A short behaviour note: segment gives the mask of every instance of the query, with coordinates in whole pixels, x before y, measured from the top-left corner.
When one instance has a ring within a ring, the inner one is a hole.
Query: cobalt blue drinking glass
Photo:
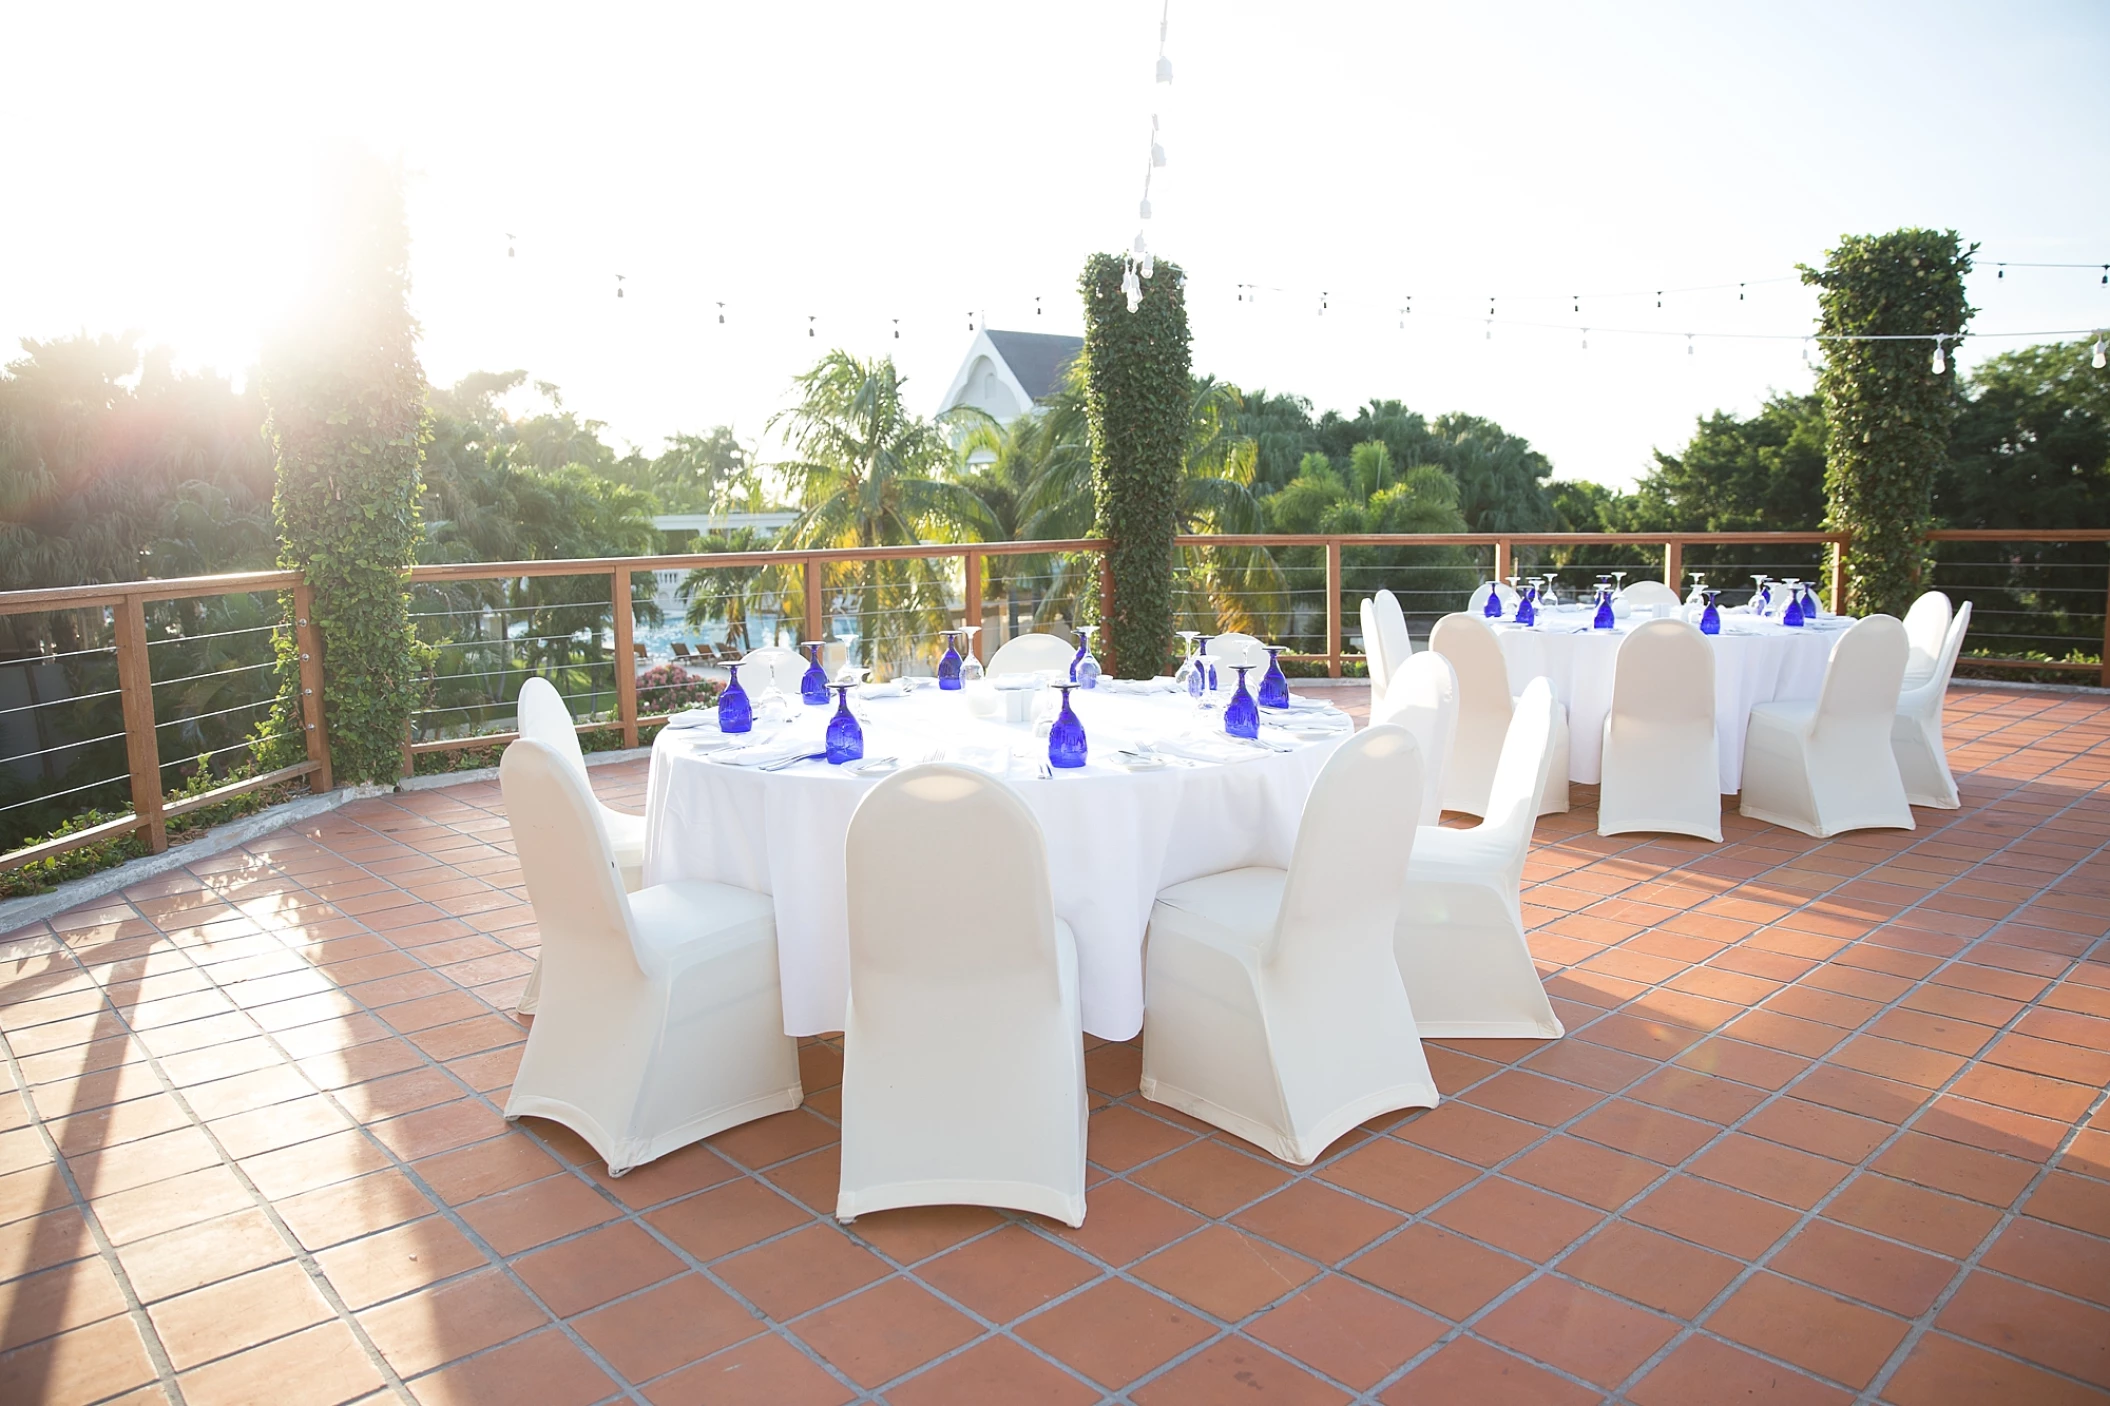
[[[1702,614],[1699,628],[1704,635],[1719,635],[1721,628],[1721,619],[1718,606],[1719,590],[1708,590],[1704,592],[1705,604]]]
[[[1499,583],[1490,582],[1488,596],[1482,611],[1483,618],[1490,620],[1499,620],[1502,616],[1502,605],[1499,592]]]
[[[1616,621],[1611,593],[1608,588],[1601,587],[1599,591],[1597,607],[1593,621],[1593,628],[1599,630],[1610,630],[1615,628]]]
[[[829,700],[829,686],[825,670],[821,662],[821,652],[825,647],[824,642],[807,642],[800,646],[808,652],[809,666],[802,675],[800,689],[802,701],[807,705],[825,706]]]
[[[746,733],[752,729],[752,704],[746,692],[738,680],[738,664],[728,664],[729,682],[718,697],[718,715],[720,731],[728,733]]]
[[[1209,688],[1211,669],[1206,653],[1211,636],[1197,635],[1196,640],[1196,664],[1188,684],[1190,696],[1199,700]]]
[[[1246,676],[1252,666],[1235,665],[1238,676],[1234,695],[1225,708],[1224,719],[1225,731],[1231,736],[1249,739],[1257,739],[1259,728],[1258,706],[1247,688]]]
[[[828,722],[825,732],[825,758],[830,765],[838,765],[861,759],[864,753],[862,728],[848,707],[848,693],[853,684],[840,683],[831,685],[838,697],[837,711]]]
[[[1280,709],[1290,708],[1290,693],[1286,677],[1280,667],[1278,659],[1283,647],[1268,646],[1269,664],[1259,686],[1259,702],[1261,706]]]
[[[944,631],[942,637],[946,643],[946,649],[937,667],[937,675],[940,689],[946,691],[958,691],[962,686],[961,674],[962,660],[957,648],[958,633],[953,631]]]
[[[1781,624],[1790,627],[1801,627],[1804,623],[1804,615],[1800,600],[1800,585],[1791,585],[1788,600],[1781,617]]]
[[[1514,620],[1517,625],[1529,627],[1535,624],[1535,610],[1533,602],[1534,588],[1527,585],[1520,594]]]
[[[1080,768],[1086,764],[1088,752],[1085,730],[1071,708],[1071,692],[1078,685],[1058,681],[1054,686],[1062,692],[1060,712],[1050,727],[1048,746],[1048,760],[1051,766],[1065,769]]]

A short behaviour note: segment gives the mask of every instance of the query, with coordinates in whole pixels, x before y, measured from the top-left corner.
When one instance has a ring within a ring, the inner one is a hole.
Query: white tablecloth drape
[[[1143,1008],[1142,938],[1155,897],[1163,887],[1208,873],[1248,865],[1287,866],[1308,789],[1348,728],[1336,736],[1226,764],[1174,763],[1159,771],[1131,772],[1109,764],[1115,748],[1182,733],[1194,717],[1183,697],[1074,694],[1094,758],[1086,768],[1040,780],[1036,763],[1047,747],[1028,727],[981,720],[968,714],[959,694],[923,689],[908,697],[859,701],[867,756],[893,755],[905,763],[950,758],[995,768],[1011,757],[1006,779],[1037,815],[1046,838],[1055,907],[1078,938],[1083,1024],[1091,1034],[1119,1041],[1139,1032]],[[773,773],[711,761],[701,745],[718,734],[666,729],[655,742],[649,781],[645,881],[711,880],[770,894],[775,901],[786,1033],[815,1034],[843,1029],[847,981],[847,901],[843,850],[852,811],[878,777],[859,777],[817,761]],[[792,724],[817,736],[828,710],[814,706]],[[928,896],[934,912],[950,900],[941,879]]]
[[[1722,634],[1710,637],[1715,657],[1716,721],[1722,793],[1740,791],[1744,744],[1751,707],[1760,702],[1817,698],[1831,650],[1844,628],[1818,627],[1789,628],[1767,620],[1726,614]],[[1496,623],[1514,695],[1536,677],[1546,677],[1570,714],[1570,781],[1594,785],[1601,781],[1602,727],[1610,708],[1618,644],[1640,619],[1622,620],[1616,630],[1588,629],[1589,615],[1555,612],[1553,625],[1528,628]]]

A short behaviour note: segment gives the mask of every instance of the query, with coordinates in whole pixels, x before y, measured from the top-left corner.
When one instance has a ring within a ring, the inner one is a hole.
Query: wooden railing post
[[[327,741],[323,703],[324,665],[320,635],[313,624],[311,588],[304,581],[293,588],[294,628],[301,692],[301,716],[307,756],[318,768],[308,776],[311,792],[323,792],[332,789],[332,773]]]
[[[2110,582],[2106,582],[2105,609],[2102,661],[2102,666],[2099,676],[2100,687],[2110,688]]]
[[[1675,540],[1665,543],[1665,582],[1673,592],[1683,598],[1682,578],[1684,571],[1682,559],[1683,545],[1682,541]]]
[[[1494,579],[1499,582],[1504,581],[1514,573],[1514,546],[1508,538],[1499,538],[1495,544],[1495,552]]]
[[[142,596],[128,593],[114,612],[116,659],[133,807],[150,853],[165,852],[168,842],[164,815],[149,654],[147,647]]]
[[[1342,673],[1342,547],[1338,538],[1328,540],[1326,548],[1327,617],[1326,632],[1326,648],[1329,677],[1339,679]]]
[[[984,557],[981,551],[971,548],[964,554],[963,581],[963,624],[969,628],[981,626],[984,585]],[[970,634],[970,649],[978,660],[982,657],[979,632]]]
[[[1833,614],[1845,614],[1848,609],[1846,595],[1846,566],[1845,562],[1847,546],[1845,541],[1835,541],[1832,545],[1831,584],[1831,598],[1829,607]]]
[[[632,572],[628,566],[617,566],[611,572],[611,598],[616,668],[615,677],[618,716],[625,748],[636,748],[639,744],[637,678],[634,653],[634,609],[632,599]]]
[[[824,566],[808,557],[802,564],[802,595],[804,602],[804,641],[817,642],[823,639],[823,614]]]

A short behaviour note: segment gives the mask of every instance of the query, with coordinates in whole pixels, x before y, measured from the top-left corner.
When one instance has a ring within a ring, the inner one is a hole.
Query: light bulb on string
[[[900,318],[892,318],[893,330],[893,340],[900,340],[899,324]]]
[[[1738,301],[1744,301],[1746,284],[1740,282],[1738,285],[1739,290]]]
[[[1938,336],[1934,339],[1935,345],[1931,362],[1931,368],[1932,374],[1939,376],[1944,374],[1948,368],[1944,352],[1944,339]]]
[[[726,320],[724,312],[725,305],[722,301],[715,304],[718,309],[717,319],[718,325],[724,325]]]
[[[1657,290],[1656,295],[1656,306],[1659,310],[1662,306],[1662,290]]]
[[[1805,365],[1810,364],[1810,339],[1804,337],[1802,347],[1802,359]]]
[[[1694,340],[1694,334],[1687,333],[1688,343],[1688,356],[1696,356],[1696,346]]]
[[[1042,299],[1040,295],[1036,295],[1034,299],[1035,305],[1035,316],[1039,317],[1043,314],[1042,303]]]
[[[2103,285],[2110,286],[2110,265],[2104,265],[2104,273],[2100,281]]]
[[[1155,82],[1170,85],[1173,81],[1173,69],[1168,57],[1161,55],[1157,61],[1155,73]]]
[[[618,299],[622,299],[625,295],[622,285],[625,279],[625,275],[617,274],[615,275],[617,286],[614,294]]]
[[[1485,340],[1491,341],[1492,337],[1492,318],[1488,318],[1486,325]]]
[[[2110,364],[2110,360],[2106,360],[2106,342],[2104,337],[2100,332],[2092,347],[2091,367],[2100,370]]]
[[[1138,270],[1142,278],[1148,279],[1154,276],[1154,255],[1146,249],[1138,263]]]
[[[1588,334],[1589,328],[1582,328],[1581,349],[1587,351],[1589,345],[1588,340]]]
[[[1139,217],[1143,220],[1147,221],[1152,218],[1152,208],[1149,200],[1146,196],[1139,203]]]
[[[516,257],[515,250],[513,246],[516,236],[511,233],[507,233],[506,237],[508,241],[507,257],[510,259]]]
[[[814,325],[816,319],[815,315],[809,315],[808,320],[809,321],[808,334],[810,339],[816,337]]]
[[[1579,314],[1579,294],[1572,295],[1573,311]]]
[[[971,310],[967,313],[967,329],[971,332],[975,330],[974,316]]]
[[[1319,309],[1320,315],[1324,315],[1328,309],[1329,305],[1329,296],[1327,292],[1322,289],[1320,307]]]
[[[2000,279],[2004,280],[2004,272],[2005,266],[2004,265],[1996,265],[1996,279]]]

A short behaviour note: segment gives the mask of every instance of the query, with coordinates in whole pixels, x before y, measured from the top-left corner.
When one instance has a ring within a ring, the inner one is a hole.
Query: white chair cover
[[[1075,645],[1056,636],[1043,633],[1029,633],[1016,636],[1003,644],[985,666],[987,675],[1051,672],[1065,673],[1076,652]]]
[[[1909,608],[1903,622],[1908,648],[1904,679],[1906,687],[1914,687],[1924,683],[1935,674],[1954,614],[1951,599],[1943,592],[1930,590],[1921,594]]]
[[[1259,670],[1267,665],[1269,657],[1262,642],[1251,635],[1235,632],[1228,632],[1209,637],[1206,654],[1224,668],[1247,665]],[[1249,687],[1258,687],[1258,675],[1248,674]],[[1233,687],[1235,675],[1222,681],[1225,689]]]
[[[1714,652],[1697,627],[1677,619],[1657,619],[1640,624],[1621,641],[1616,655],[1611,709],[1603,724],[1602,781],[1597,833],[1670,832],[1721,842],[1720,768],[1715,727]]]
[[[1032,812],[1005,784],[969,767],[934,764],[909,768],[880,783],[858,804],[847,838],[850,993],[845,1027],[839,1220],[902,1206],[948,1204],[999,1206],[1045,1214],[1075,1227],[1084,1221],[1086,1099],[1076,948],[1070,929],[1053,914],[1045,841]]]
[[[1643,607],[1662,606],[1676,607],[1682,603],[1676,591],[1664,582],[1655,580],[1637,580],[1626,584],[1619,592],[1619,598],[1630,605]]]
[[[1509,691],[1508,668],[1499,641],[1486,621],[1470,612],[1442,616],[1430,634],[1429,651],[1446,656],[1456,672],[1459,694],[1459,721],[1455,746],[1445,773],[1443,808],[1482,818],[1488,814],[1490,788],[1516,702]],[[1556,705],[1557,732],[1554,763],[1539,803],[1539,814],[1564,813],[1569,809],[1565,710]]]
[[[1421,1034],[1427,1038],[1558,1038],[1565,1030],[1550,1005],[1528,948],[1521,920],[1520,887],[1535,820],[1533,799],[1540,793],[1553,760],[1558,708],[1546,679],[1534,679],[1516,703],[1493,781],[1487,819],[1473,829],[1420,828],[1408,863],[1401,912],[1395,935],[1395,954]]]
[[[1382,640],[1388,675],[1395,675],[1414,653],[1409,630],[1396,595],[1389,589],[1379,589],[1372,601],[1378,636]]]
[[[1417,820],[1421,825],[1436,825],[1441,817],[1444,778],[1455,743],[1458,724],[1458,681],[1452,665],[1441,655],[1425,652],[1411,656],[1394,676],[1392,687],[1370,710],[1371,724],[1391,723],[1402,726],[1415,736],[1422,760],[1423,790]]]
[[[538,927],[549,979],[506,1102],[505,1117],[535,1116],[561,1123],[587,1140],[614,1176],[739,1123],[798,1107],[803,1098],[795,1041],[784,1034],[773,908],[769,896],[707,881],[657,885],[626,896],[599,814],[584,780],[555,748],[532,738],[509,745],[499,768],[506,811]]]
[[[1907,648],[1905,629],[1895,617],[1875,614],[1852,625],[1835,643],[1817,701],[1760,703],[1752,708],[1746,738],[1740,813],[1821,838],[1860,828],[1916,828],[1890,741],[1899,702]]]
[[[1370,678],[1372,710],[1381,702],[1390,683],[1391,669],[1385,653],[1383,637],[1378,629],[1374,601],[1366,597],[1358,604],[1364,654]]]
[[[1907,681],[1901,692],[1891,731],[1892,748],[1910,805],[1947,809],[1960,808],[1960,797],[1946,758],[1943,730],[1943,709],[1946,691],[1966,635],[1973,607],[1967,600],[1955,612],[1933,674],[1917,686]]]
[[[1322,769],[1307,799],[1288,869],[1244,867],[1175,885],[1159,893],[1147,931],[1142,1095],[1253,1142],[1284,1161],[1307,1166],[1337,1139],[1371,1117],[1401,1108],[1434,1106],[1439,1100],[1391,949],[1407,857],[1416,839],[1409,798],[1422,786],[1416,745],[1405,729],[1379,724],[1344,742]]]
[[[1466,612],[1478,616],[1482,614],[1490,592],[1499,592],[1505,616],[1513,613],[1517,600],[1517,592],[1503,582],[1482,582],[1475,590],[1469,600]]]
[[[811,661],[798,651],[778,646],[766,646],[749,652],[739,662],[739,681],[751,699],[757,699],[764,693],[774,688],[794,702],[799,701],[801,681]]]

